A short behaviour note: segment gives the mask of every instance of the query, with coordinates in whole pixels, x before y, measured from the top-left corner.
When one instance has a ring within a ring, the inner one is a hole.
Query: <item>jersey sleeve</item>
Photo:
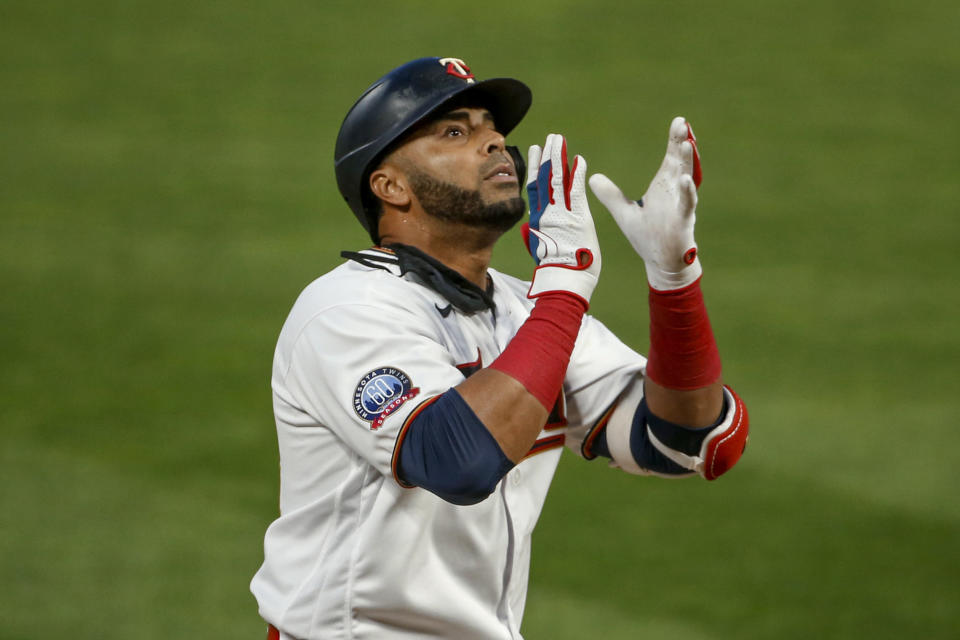
[[[430,332],[431,325],[411,311],[396,306],[357,304],[344,304],[325,309],[311,317],[286,344],[287,357],[277,357],[282,365],[274,371],[275,404],[286,403],[288,412],[299,415],[290,422],[302,428],[330,429],[343,444],[385,475],[393,475],[393,455],[406,418],[420,406],[463,380],[451,354]]]
[[[590,437],[610,416],[622,394],[641,380],[646,363],[646,358],[622,342],[601,322],[591,316],[586,316],[569,363],[564,383],[568,429],[565,441],[566,446],[582,457],[591,457],[584,447]]]

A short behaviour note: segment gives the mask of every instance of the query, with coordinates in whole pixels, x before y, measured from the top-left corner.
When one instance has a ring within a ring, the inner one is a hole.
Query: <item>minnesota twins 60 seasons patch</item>
[[[371,429],[377,430],[386,418],[406,401],[416,396],[420,392],[419,388],[413,387],[409,376],[401,370],[393,367],[382,367],[369,372],[358,383],[355,390],[353,403],[356,414],[362,419],[371,423]]]

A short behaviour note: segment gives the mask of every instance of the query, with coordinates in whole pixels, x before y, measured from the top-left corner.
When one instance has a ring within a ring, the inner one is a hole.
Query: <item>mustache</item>
[[[491,157],[480,166],[480,175],[485,176],[487,175],[500,165],[506,164],[512,167],[514,174],[519,178],[517,166],[510,154],[504,152],[491,155]]]

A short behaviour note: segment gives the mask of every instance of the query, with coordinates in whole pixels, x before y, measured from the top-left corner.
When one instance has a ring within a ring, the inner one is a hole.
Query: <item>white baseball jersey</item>
[[[565,376],[563,418],[545,427],[527,457],[510,471],[486,500],[471,506],[456,506],[421,488],[403,488],[395,476],[397,440],[407,418],[425,401],[460,383],[473,371],[490,364],[502,352],[528,315],[533,303],[525,297],[529,284],[490,269],[496,310],[464,314],[410,273],[401,277],[396,265],[384,270],[349,261],[310,284],[298,298],[280,334],[273,367],[272,385],[281,464],[280,514],[265,535],[265,561],[251,582],[262,616],[289,637],[307,639],[411,639],[415,638],[518,639],[524,609],[532,534],[564,445],[579,453],[582,439],[626,387],[636,383],[646,361],[592,317],[585,317]],[[390,253],[374,249],[362,253],[382,256]]]

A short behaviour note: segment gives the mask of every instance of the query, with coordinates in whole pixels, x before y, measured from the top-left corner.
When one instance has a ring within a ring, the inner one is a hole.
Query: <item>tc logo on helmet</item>
[[[469,83],[475,83],[475,77],[471,72],[469,68],[464,61],[456,58],[442,58],[438,60],[440,64],[445,65],[446,73],[465,80]]]

